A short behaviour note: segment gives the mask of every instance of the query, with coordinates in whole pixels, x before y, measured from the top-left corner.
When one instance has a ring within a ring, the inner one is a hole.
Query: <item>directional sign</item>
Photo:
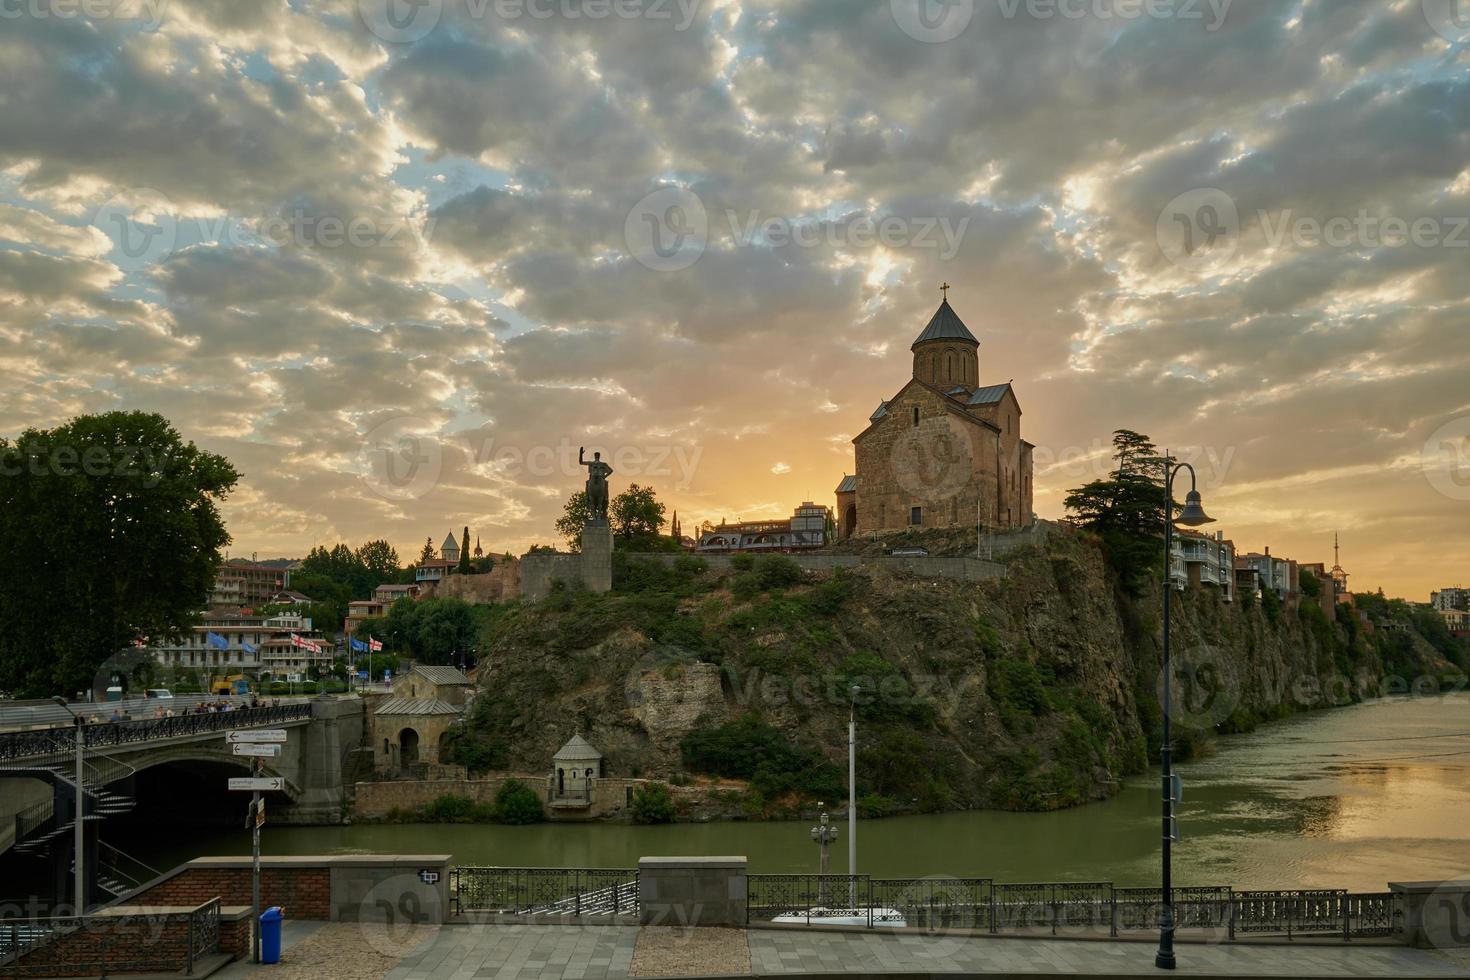
[[[279,791],[284,790],[284,777],[233,777],[228,779],[228,789],[232,791]]]
[[[257,829],[265,824],[266,820],[265,821],[266,804],[263,798],[257,804],[255,815],[254,825]]]
[[[287,741],[287,732],[283,729],[247,729],[245,730],[230,730],[226,734],[228,744],[257,743],[283,743]]]
[[[231,746],[233,755],[238,756],[271,758],[280,756],[281,748],[280,744],[236,743]]]

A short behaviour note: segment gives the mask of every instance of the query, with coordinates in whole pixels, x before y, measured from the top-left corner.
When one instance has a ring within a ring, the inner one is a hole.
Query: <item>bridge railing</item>
[[[634,869],[573,869],[458,867],[450,871],[451,902],[456,914],[475,913],[545,916],[588,916],[634,914],[638,913],[638,871]]]
[[[312,707],[309,703],[289,704],[236,709],[222,712],[191,712],[168,717],[83,725],[86,750],[107,749],[176,737],[196,735],[310,719]],[[74,729],[58,728],[36,731],[0,732],[0,762],[37,759],[63,761],[74,749]]]

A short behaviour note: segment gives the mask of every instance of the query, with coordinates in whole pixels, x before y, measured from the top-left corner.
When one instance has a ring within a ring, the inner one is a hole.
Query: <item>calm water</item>
[[[1215,755],[1180,766],[1186,785],[1179,816],[1184,843],[1176,847],[1176,883],[1257,888],[1316,886],[1377,890],[1390,881],[1470,876],[1470,695],[1396,699],[1306,715],[1221,741]],[[1005,881],[1110,880],[1125,885],[1156,881],[1159,837],[1157,776],[1131,780],[1112,801],[1054,814],[960,813],[859,822],[859,870],[876,875],[982,875]],[[630,867],[643,855],[745,854],[757,873],[816,871],[817,850],[804,823],[729,823],[640,827],[619,825],[441,826],[267,827],[262,840],[266,854],[451,853],[461,863],[511,866]],[[182,840],[129,842],[152,863],[166,867],[197,854],[248,854],[248,835],[229,832]],[[846,824],[832,861],[836,874],[846,870]]]

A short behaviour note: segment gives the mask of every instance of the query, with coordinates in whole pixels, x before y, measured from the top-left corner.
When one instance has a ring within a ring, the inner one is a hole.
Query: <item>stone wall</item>
[[[38,977],[181,973],[189,966],[189,918],[195,907],[149,906],[114,906],[93,912],[80,927],[57,932],[49,940],[20,957],[19,964],[11,964],[19,976]],[[249,909],[245,906],[221,906],[218,952],[244,959],[250,955]]]
[[[581,821],[617,817],[625,812],[632,792],[647,780],[611,777],[594,779],[591,807],[566,808],[552,805],[552,779],[547,775],[504,774],[477,779],[455,780],[398,780],[356,784],[354,818],[367,821],[387,819],[394,811],[407,814],[426,806],[442,796],[450,795],[468,798],[479,804],[490,805],[503,784],[510,779],[515,779],[531,787],[540,795],[547,818],[554,821]]]
[[[448,910],[449,855],[374,855],[338,857],[265,857],[261,859],[261,907],[281,906],[292,919],[328,921],[360,921],[379,916],[380,899],[396,908],[411,906],[429,918],[422,921],[443,922]],[[250,906],[252,890],[251,860],[247,857],[201,857],[178,867],[124,897],[127,904],[196,907],[218,896],[225,906]]]
[[[541,552],[525,555],[520,562],[520,594],[522,599],[528,602],[538,601],[548,595],[553,581],[579,582],[581,577],[581,559],[579,555]]]
[[[485,604],[514,598],[521,593],[521,560],[513,559],[508,561],[501,555],[490,572],[483,574],[446,576],[432,588],[433,597],[453,597],[477,604]]]

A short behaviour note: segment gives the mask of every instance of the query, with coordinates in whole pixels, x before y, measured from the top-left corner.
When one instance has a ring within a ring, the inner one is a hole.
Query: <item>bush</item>
[[[753,567],[755,563],[754,556],[748,553],[740,552],[731,557],[731,567],[735,570],[741,572],[750,571]]]
[[[675,807],[667,785],[660,783],[650,783],[640,787],[634,792],[631,808],[634,823],[645,824],[671,823],[675,815]]]
[[[468,823],[487,822],[491,815],[489,808],[477,803],[470,798],[453,794],[446,794],[440,796],[424,807],[419,815],[424,822],[437,823]]]
[[[497,791],[493,805],[493,817],[497,823],[513,825],[523,825],[541,822],[545,818],[539,795],[527,785],[516,779],[508,779]]]
[[[1001,706],[1033,715],[1042,714],[1048,707],[1045,679],[1041,671],[1031,662],[1011,658],[997,660],[991,673],[989,687],[991,695]]]
[[[845,789],[841,768],[828,761],[815,747],[794,745],[778,730],[752,714],[718,727],[693,730],[681,745],[684,767],[690,771],[749,780],[753,788],[768,799],[792,792],[823,799],[840,797]]]

